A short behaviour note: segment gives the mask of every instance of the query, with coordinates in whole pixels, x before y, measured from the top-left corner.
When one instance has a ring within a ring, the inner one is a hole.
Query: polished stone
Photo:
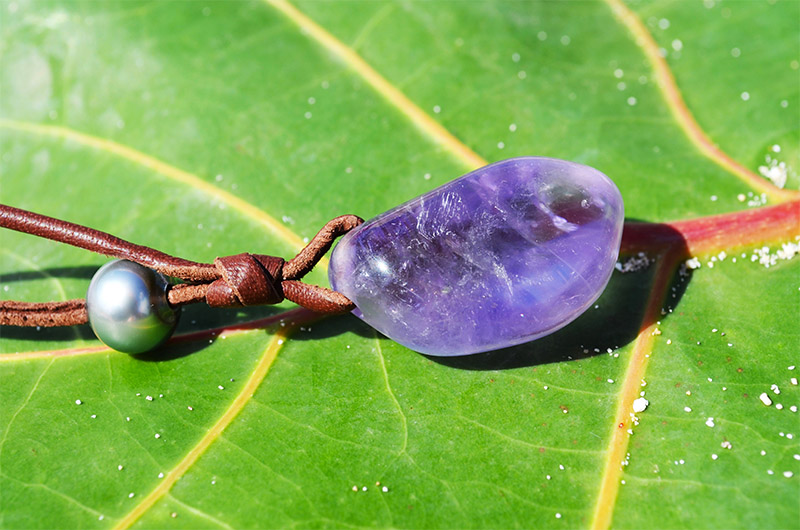
[[[386,336],[418,352],[441,356],[466,355],[520,344],[554,332],[576,318],[598,298],[608,282],[618,256],[624,216],[622,197],[613,182],[598,170],[579,164],[550,158],[528,157],[506,160],[481,168],[382,214],[345,235],[334,249],[329,270],[331,285],[351,299],[357,306],[356,314]]]

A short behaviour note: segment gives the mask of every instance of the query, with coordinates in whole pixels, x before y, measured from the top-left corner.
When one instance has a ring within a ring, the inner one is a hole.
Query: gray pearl
[[[157,347],[170,337],[178,321],[179,309],[174,309],[169,305],[166,294],[169,281],[164,275],[128,260],[115,260],[101,267],[94,276],[89,286],[86,301],[89,322],[95,334],[104,344],[118,351],[133,354],[144,353]]]

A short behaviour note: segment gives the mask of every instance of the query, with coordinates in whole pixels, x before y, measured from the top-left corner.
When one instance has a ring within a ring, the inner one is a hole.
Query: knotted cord
[[[355,308],[354,304],[342,294],[327,288],[301,282],[302,277],[310,271],[330,248],[335,239],[361,224],[364,220],[354,215],[343,215],[328,222],[295,257],[288,261],[279,257],[246,253],[216,258],[212,264],[200,263],[169,255],[148,247],[134,244],[111,235],[88,227],[0,204],[0,227],[6,228],[63,243],[111,257],[129,260],[185,282],[171,286],[167,293],[170,304],[174,306],[205,302],[212,307],[228,307],[276,304],[287,299],[315,312],[326,313],[345,313]],[[0,325],[55,327],[87,323],[85,300],[75,299],[66,301],[37,303],[13,301],[0,301]]]

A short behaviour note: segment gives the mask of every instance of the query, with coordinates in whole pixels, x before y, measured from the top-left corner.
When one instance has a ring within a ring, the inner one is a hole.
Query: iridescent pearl
[[[89,322],[96,336],[106,345],[118,351],[133,354],[144,353],[157,347],[170,337],[178,321],[179,309],[174,309],[169,305],[166,294],[169,283],[164,275],[128,260],[115,260],[101,267],[93,277],[87,293],[86,304]]]
[[[329,272],[330,284],[356,304],[355,314],[390,338],[414,350],[433,355],[463,355],[497,349],[523,343],[554,332],[579,316],[599,297],[610,278],[618,256],[624,217],[622,197],[613,182],[598,170],[579,164],[548,158],[525,157],[502,161],[475,171],[382,214],[346,234],[333,251]]]

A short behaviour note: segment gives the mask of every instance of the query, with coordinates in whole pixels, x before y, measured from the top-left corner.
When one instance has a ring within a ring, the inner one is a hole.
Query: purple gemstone
[[[467,355],[516,345],[550,334],[575,319],[599,297],[610,277],[618,256],[624,215],[622,197],[611,179],[591,167],[556,159],[525,157],[498,162],[477,170],[380,215],[345,235],[333,251],[329,272],[331,285],[351,299],[358,308],[354,313],[388,337],[418,352],[441,356]]]

